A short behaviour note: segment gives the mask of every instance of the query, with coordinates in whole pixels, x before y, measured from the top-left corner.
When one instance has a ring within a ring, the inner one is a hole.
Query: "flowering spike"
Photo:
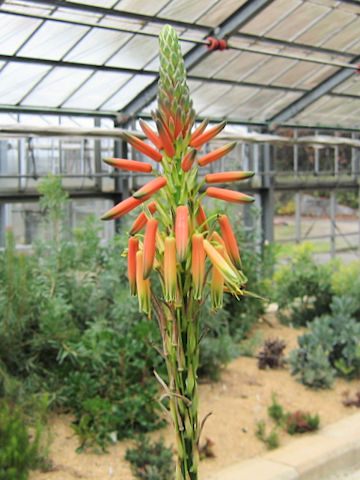
[[[211,287],[211,309],[214,313],[223,306],[224,279],[224,276],[218,268],[214,265],[212,270]],[[225,247],[219,246],[215,247],[216,251],[222,255]]]
[[[162,158],[162,157],[161,153],[156,150],[148,144],[142,140],[138,138],[133,135],[123,132],[122,135],[125,141],[129,143],[136,149],[147,156],[158,162],[161,162]]]
[[[238,286],[239,282],[239,277],[226,261],[222,255],[211,245],[209,241],[205,240],[203,242],[205,251],[207,255],[212,263],[214,265],[218,268],[223,275],[226,282],[233,286]]]
[[[161,140],[158,135],[154,132],[148,124],[141,119],[139,121],[140,126],[144,133],[147,137],[159,150],[163,148]]]
[[[143,251],[139,250],[136,254],[136,277],[137,289],[139,304],[139,310],[145,312],[150,318],[151,310],[151,300],[150,279],[143,279]]]
[[[101,220],[111,220],[119,218],[132,210],[142,203],[142,201],[131,196],[119,203],[114,207],[111,209],[101,217]]]
[[[160,137],[163,144],[163,148],[165,152],[169,157],[173,157],[175,154],[175,150],[171,139],[168,133],[164,127],[162,122],[158,120],[156,123],[159,134]]]
[[[192,149],[186,154],[182,161],[181,166],[181,167],[184,172],[188,172],[192,166],[194,162],[197,152],[197,150],[196,149]]]
[[[195,129],[191,136],[191,141],[198,137],[198,136],[202,134],[208,125],[209,121],[208,119],[204,119],[200,125]]]
[[[108,159],[103,159],[104,162],[116,168],[122,169],[124,170],[140,172],[145,173],[150,173],[152,170],[152,165],[148,163],[144,162],[125,159],[113,158],[106,158]]]
[[[244,204],[251,203],[255,200],[254,197],[249,196],[240,192],[235,191],[221,188],[214,187],[210,187],[206,189],[206,194],[211,197],[235,203]]]
[[[177,275],[176,266],[176,242],[174,237],[166,237],[164,243],[164,295],[165,301],[174,302],[176,298]]]
[[[255,172],[249,171],[231,171],[229,172],[224,172],[211,174],[207,174],[205,177],[205,182],[210,184],[215,183],[221,183],[232,182],[246,179],[250,178],[254,176]]]
[[[207,131],[198,136],[194,139],[190,141],[190,146],[195,148],[199,148],[205,143],[209,141],[216,136],[223,130],[226,125],[226,124],[225,120],[219,124],[211,128]]]
[[[147,221],[148,220],[145,212],[143,212],[139,214],[139,215],[136,219],[131,227],[129,234],[131,235],[135,235],[137,233],[142,230],[142,228],[146,225]],[[148,206],[148,208],[151,214],[155,213],[157,209],[156,202],[150,202]]]
[[[139,242],[138,238],[130,237],[128,243],[128,255],[127,260],[128,272],[128,276],[130,287],[130,291],[132,296],[136,296],[137,291],[136,286],[136,254],[139,248]]]
[[[242,265],[241,264],[241,260],[239,251],[236,239],[230,223],[229,218],[225,215],[221,215],[218,220],[221,228],[222,235],[225,243],[227,252],[231,259],[233,264],[235,265],[237,269],[241,269]]]
[[[196,218],[196,219],[198,226],[202,228],[202,231],[207,230],[209,229],[208,225],[206,222],[207,220],[206,215],[200,203],[198,207],[198,212]]]
[[[198,160],[198,164],[202,167],[207,165],[221,158],[226,155],[231,151],[233,150],[236,145],[236,142],[233,142],[219,148],[205,155],[199,159]]]
[[[164,177],[159,177],[149,182],[142,187],[133,194],[133,198],[140,200],[142,199],[144,201],[151,197],[152,195],[162,188],[167,184],[167,179]]]
[[[155,255],[155,249],[156,235],[158,224],[158,220],[153,218],[148,220],[145,233],[144,240],[144,244],[143,251],[144,249],[143,260],[143,278],[146,279],[148,278],[153,268],[154,261]]]
[[[185,259],[187,244],[188,244],[189,228],[188,223],[189,215],[188,206],[177,206],[175,225],[175,233],[176,243],[177,259],[181,262]]]
[[[193,234],[192,237],[192,264],[191,269],[193,284],[193,294],[195,300],[201,300],[204,281],[205,275],[205,252],[203,244],[203,236],[200,234]]]

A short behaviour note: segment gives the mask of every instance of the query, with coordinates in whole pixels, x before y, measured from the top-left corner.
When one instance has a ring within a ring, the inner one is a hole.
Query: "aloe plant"
[[[198,421],[198,396],[197,375],[200,337],[199,320],[200,309],[210,292],[213,311],[222,307],[224,291],[239,297],[250,294],[245,288],[246,277],[242,271],[240,255],[228,218],[224,215],[213,215],[208,219],[200,202],[205,195],[199,191],[204,183],[228,182],[249,178],[253,172],[232,172],[218,177],[210,176],[204,181],[198,181],[198,169],[224,156],[235,147],[233,143],[215,150],[196,160],[198,153],[202,146],[222,131],[226,122],[207,129],[208,121],[204,121],[194,130],[195,115],[187,84],[184,64],[177,35],[172,27],[165,26],[160,34],[160,62],[158,100],[158,107],[153,115],[157,133],[145,121],[140,122],[142,130],[154,146],[126,132],[124,139],[136,149],[162,165],[162,174],[151,181],[107,212],[102,218],[108,220],[119,218],[142,204],[143,209],[130,229],[128,251],[128,270],[131,294],[139,296],[139,309],[150,317],[153,311],[159,326],[162,340],[161,353],[167,366],[168,380],[163,379],[155,373],[164,390],[160,402],[169,398],[169,410],[163,405],[175,429],[177,455],[176,480],[198,480],[199,439],[203,423]],[[253,197],[228,189],[209,187],[206,191],[207,196],[241,204],[253,202]],[[114,167],[144,172],[151,168],[129,160],[106,159]],[[152,275],[159,275],[163,294],[156,295],[151,286]],[[206,269],[206,256],[210,261]]]

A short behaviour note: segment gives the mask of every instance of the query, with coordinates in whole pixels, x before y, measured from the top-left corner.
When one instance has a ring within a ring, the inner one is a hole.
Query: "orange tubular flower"
[[[157,120],[156,123],[160,138],[162,142],[164,151],[169,157],[173,157],[175,154],[175,150],[171,139],[168,133],[163,124],[160,120]],[[174,129],[175,131],[175,127],[174,125]]]
[[[165,301],[174,302],[176,298],[177,275],[176,266],[176,242],[174,237],[166,237],[164,243],[164,295]]]
[[[226,215],[221,215],[218,220],[221,228],[222,235],[225,243],[227,252],[236,268],[240,270],[242,266],[241,261],[240,255],[236,239],[229,220]]]
[[[208,230],[209,228],[206,222],[207,220],[206,215],[200,203],[199,205],[198,212],[196,218],[197,223],[199,227],[202,227],[202,231]]]
[[[236,268],[233,264],[231,259],[228,253],[227,254],[226,246],[225,242],[218,232],[214,231],[211,236],[211,241],[214,242],[218,243],[220,245],[216,245],[215,248],[219,246],[224,247],[219,250],[219,251],[233,271],[235,275],[239,273],[238,272]]]
[[[102,160],[106,163],[116,168],[122,169],[125,170],[146,173],[150,173],[152,170],[152,165],[148,163],[144,162],[137,161],[124,159],[114,158],[109,158]]]
[[[106,213],[101,217],[101,220],[111,220],[119,218],[124,215],[128,213],[142,203],[142,201],[131,196],[121,202],[114,207]]]
[[[224,128],[226,124],[225,120],[219,124],[211,128],[207,131],[196,137],[190,141],[190,146],[195,148],[199,148],[205,143],[209,141],[221,132]]]
[[[128,243],[128,256],[127,260],[128,272],[128,276],[130,287],[130,291],[132,296],[136,296],[137,291],[136,286],[136,254],[139,248],[139,242],[138,238],[130,237]]]
[[[228,144],[213,151],[205,155],[198,160],[198,164],[202,167],[207,165],[217,160],[226,155],[231,151],[233,150],[236,145],[236,141]]]
[[[147,313],[149,317],[151,313],[151,300],[150,279],[143,279],[143,251],[139,250],[136,254],[136,275],[137,291],[139,303],[139,307],[140,311]]]
[[[155,248],[156,234],[158,225],[158,221],[153,218],[148,220],[145,233],[144,240],[144,244],[143,251],[144,249],[143,260],[143,278],[146,279],[149,277],[153,267],[155,255]]]
[[[192,166],[194,162],[197,152],[197,150],[196,149],[192,149],[186,154],[182,161],[181,166],[181,167],[184,172],[188,172]]]
[[[161,162],[162,158],[162,156],[160,152],[159,152],[142,140],[136,137],[135,136],[124,132],[122,135],[125,141],[129,143],[136,149],[147,156],[158,162]]]
[[[215,266],[213,266],[211,284],[211,308],[214,313],[216,311],[223,306],[224,279],[224,276],[219,269]],[[216,251],[222,256],[224,252],[224,247],[220,246],[215,247]]]
[[[246,179],[250,178],[255,175],[253,174],[256,172],[246,171],[232,171],[228,172],[224,172],[212,174],[209,174],[205,176],[205,182],[210,184],[215,183],[221,183],[232,182]]]
[[[206,189],[206,194],[211,197],[223,200],[230,202],[242,204],[252,203],[255,199],[252,197],[236,191],[220,188],[214,187],[210,187]]]
[[[194,234],[192,237],[192,264],[191,269],[193,284],[193,294],[195,300],[201,300],[204,281],[205,275],[205,252],[203,244],[203,236],[200,234]]]
[[[144,133],[147,137],[159,150],[163,148],[161,139],[159,137],[151,128],[147,123],[140,119],[139,122],[140,126]]]
[[[239,277],[226,261],[224,257],[216,250],[216,248],[211,245],[209,241],[203,240],[204,249],[212,264],[218,268],[223,275],[226,282],[231,286],[238,287],[239,281]]]
[[[177,206],[175,225],[175,234],[176,244],[177,258],[181,263],[185,258],[186,254],[186,250],[188,242],[189,232],[188,220],[189,216],[188,207],[186,206]]]
[[[134,235],[140,231],[142,230],[142,229],[146,224],[148,220],[147,216],[146,216],[145,212],[142,212],[136,219],[133,224],[131,228],[129,233],[130,235]],[[148,208],[151,214],[155,213],[157,209],[156,202],[150,202],[148,206]]]
[[[189,141],[192,141],[203,133],[207,126],[209,122],[208,118],[202,121],[202,122],[194,131],[191,136],[191,140]]]
[[[167,184],[167,179],[164,177],[159,177],[149,182],[142,187],[133,194],[133,197],[138,200],[142,200],[144,201],[148,199],[155,193],[162,188]]]

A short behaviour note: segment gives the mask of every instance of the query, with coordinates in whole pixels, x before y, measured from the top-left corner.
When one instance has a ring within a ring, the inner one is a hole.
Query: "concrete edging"
[[[208,477],[207,480],[319,480],[327,478],[334,473],[360,465],[360,412],[321,429],[318,433],[296,438],[287,445],[271,452],[233,465]]]

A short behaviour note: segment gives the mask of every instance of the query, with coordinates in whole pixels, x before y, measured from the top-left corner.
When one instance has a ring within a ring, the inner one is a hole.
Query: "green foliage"
[[[162,439],[156,442],[151,443],[149,438],[142,435],[138,439],[133,449],[127,449],[125,459],[130,462],[133,475],[140,480],[170,480],[175,478],[175,472],[173,459],[173,453],[171,449],[166,447]]]
[[[318,414],[312,415],[310,413],[299,410],[293,413],[288,413],[286,416],[286,428],[287,432],[291,435],[298,433],[304,433],[317,430],[319,427],[320,422],[320,418]]]
[[[360,374],[360,326],[352,316],[357,304],[351,297],[344,297],[334,297],[331,306],[331,313],[318,318],[308,325],[310,332],[298,337],[299,348],[291,352],[289,360],[293,375],[298,375],[301,382],[313,388],[330,388],[334,380],[336,374],[350,379]]]
[[[2,399],[0,402],[0,478],[4,480],[26,480],[29,474],[29,470],[39,467],[44,461],[42,442],[42,436],[43,430],[41,422],[37,421],[31,430],[26,422],[26,418],[22,409],[12,405]]]
[[[283,352],[287,344],[283,340],[277,339],[267,339],[264,343],[262,350],[257,355],[259,369],[271,368],[274,369],[282,367],[284,362],[283,357]]]
[[[276,286],[273,300],[278,303],[278,314],[281,321],[289,322],[295,326],[304,326],[318,316],[329,312],[329,307],[333,293],[332,289],[331,278],[333,268],[332,264],[318,264],[312,257],[312,246],[306,243],[299,246],[294,247],[294,251],[289,264],[281,266],[275,273],[274,278]]]
[[[277,425],[281,425],[285,417],[284,407],[280,404],[277,398],[276,394],[272,393],[272,403],[268,408],[268,414],[270,418],[272,418]]]
[[[340,297],[345,295],[351,297],[355,303],[355,308],[353,313],[353,317],[360,322],[360,294],[359,296],[360,288],[360,261],[353,261],[347,265],[340,265],[338,269],[334,273],[332,277],[332,285],[334,292],[334,294]]]
[[[278,448],[280,443],[279,440],[279,435],[278,428],[277,426],[273,427],[269,433],[270,434],[267,434],[266,429],[266,425],[265,421],[262,420],[257,422],[257,428],[255,432],[256,437],[266,445],[269,450],[273,449]]]
[[[263,342],[263,335],[261,331],[257,331],[252,335],[248,338],[241,341],[239,345],[239,352],[240,356],[250,357],[251,358],[255,357],[255,353]]]

